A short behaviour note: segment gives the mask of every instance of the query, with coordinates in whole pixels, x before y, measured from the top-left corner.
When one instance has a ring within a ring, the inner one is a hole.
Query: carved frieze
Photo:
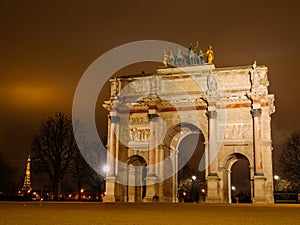
[[[250,139],[253,137],[253,133],[252,124],[244,124],[238,123],[236,124],[226,124],[225,128],[226,127],[224,135],[224,139],[227,140],[239,140]]]
[[[148,128],[131,128],[129,132],[130,132],[129,138],[130,137],[129,141],[138,142],[142,141],[143,142],[148,141],[150,136],[150,129]]]
[[[147,126],[149,122],[149,120],[148,116],[140,117],[136,117],[132,116],[134,115],[133,113],[132,115],[131,114],[128,122],[129,126]]]

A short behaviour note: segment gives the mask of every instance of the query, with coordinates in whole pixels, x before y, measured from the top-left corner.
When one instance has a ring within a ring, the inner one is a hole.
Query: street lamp
[[[107,173],[108,172],[110,171],[110,166],[108,165],[104,165],[103,167],[103,171]]]
[[[82,196],[84,191],[83,187],[80,191],[80,198],[82,201]]]
[[[278,191],[278,186],[280,178],[278,175],[274,175],[274,177],[273,177],[275,182],[274,183],[274,190],[277,191]]]
[[[194,185],[196,178],[196,177],[194,174],[192,177],[192,201],[195,202],[195,189]]]
[[[231,186],[232,194],[232,203],[233,201],[233,200],[235,196],[236,187],[235,186]]]

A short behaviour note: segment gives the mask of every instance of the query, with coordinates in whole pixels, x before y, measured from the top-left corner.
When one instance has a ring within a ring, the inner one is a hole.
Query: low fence
[[[294,192],[275,192],[274,195],[274,202],[277,203],[291,203],[295,204],[300,203],[300,193]]]

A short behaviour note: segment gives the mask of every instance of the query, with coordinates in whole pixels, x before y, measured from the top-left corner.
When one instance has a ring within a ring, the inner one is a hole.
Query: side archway
[[[226,158],[224,166],[223,189],[224,193],[224,197],[223,201],[229,203],[246,202],[250,203],[252,199],[253,195],[253,191],[251,179],[253,175],[253,166],[247,156],[243,154],[239,153],[233,153]]]
[[[128,159],[127,163],[128,167],[127,172],[128,170],[127,177],[128,181],[127,190],[127,201],[130,202],[142,202],[146,194],[146,181],[145,181],[147,174],[147,165],[145,159],[142,157],[137,155],[133,155]]]

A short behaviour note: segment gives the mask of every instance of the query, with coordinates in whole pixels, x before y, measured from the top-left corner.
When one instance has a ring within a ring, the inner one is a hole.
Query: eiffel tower
[[[32,190],[30,178],[30,155],[29,153],[26,166],[26,170],[25,174],[24,183],[22,190],[24,192],[28,192],[28,193]]]

